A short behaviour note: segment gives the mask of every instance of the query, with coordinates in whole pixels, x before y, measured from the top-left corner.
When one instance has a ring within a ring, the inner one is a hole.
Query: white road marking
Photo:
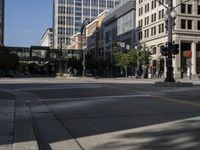
[[[125,95],[111,96],[105,96],[91,97],[85,97],[71,98],[63,98],[57,99],[59,98],[53,99],[43,99],[40,101],[58,101],[73,100],[86,100],[101,99],[107,99],[120,98],[124,98],[139,97],[149,97],[152,95],[148,95],[144,94],[146,95]]]
[[[22,90],[26,91],[39,90],[55,90],[59,89],[60,91],[60,89],[64,90],[67,89],[65,90],[72,89],[86,89],[97,88],[101,88],[104,86],[96,85],[81,85],[67,86],[69,85],[61,86],[63,85],[59,86],[45,87],[26,87],[28,88],[21,87],[21,88],[19,87],[11,89],[8,89],[0,88],[1,91],[11,91],[9,90],[18,91],[22,91],[20,90],[24,91]]]

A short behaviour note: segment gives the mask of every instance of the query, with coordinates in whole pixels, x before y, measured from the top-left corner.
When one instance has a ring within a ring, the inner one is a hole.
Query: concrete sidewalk
[[[7,92],[1,91],[0,92],[0,150],[39,150],[37,142],[33,129],[31,116],[25,104],[25,101],[22,95],[21,97],[15,93],[16,95],[15,96]]]
[[[13,145],[14,127],[14,122],[15,104],[15,97],[5,92],[0,91],[0,150],[12,150]]]
[[[155,82],[159,82],[164,81],[164,78],[145,79],[127,78],[122,77],[116,78],[103,78],[87,77],[60,77],[58,78],[57,79],[57,80],[61,80],[67,82],[71,82],[75,81],[74,82],[78,81],[89,83],[91,82],[96,83],[123,83],[127,84],[131,83],[140,84],[155,84]],[[178,82],[193,83],[195,85],[200,85],[200,79],[176,79],[176,82]]]

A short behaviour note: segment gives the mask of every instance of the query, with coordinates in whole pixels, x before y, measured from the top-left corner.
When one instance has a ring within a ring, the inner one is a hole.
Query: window
[[[139,8],[139,15],[140,17],[143,13],[143,7]]]
[[[148,38],[149,36],[149,29],[145,30],[145,38]]]
[[[159,19],[161,19],[161,11],[159,11]]]
[[[188,4],[188,14],[192,14],[192,5],[190,4]]]
[[[153,26],[151,29],[151,36],[153,36]]]
[[[200,30],[200,21],[198,21],[197,26],[197,30]]]
[[[118,19],[117,22],[117,27],[118,25],[117,31],[117,35],[120,35],[125,33],[134,29],[134,25],[133,20],[134,16],[133,18],[134,14],[132,10],[131,12],[130,12],[127,14],[126,14]]]
[[[145,5],[145,13],[148,12],[149,12],[149,3]]]
[[[197,8],[198,10],[198,15],[200,15],[200,5],[196,6],[199,8]]]
[[[156,54],[157,49],[155,48],[157,47],[153,47],[152,50],[152,54]]]
[[[149,23],[149,16],[145,17],[145,25],[148,25]]]
[[[139,4],[143,2],[143,0],[139,0]]]
[[[186,20],[183,20],[182,18],[181,23],[181,29],[186,29]]]
[[[156,13],[154,13],[154,21],[156,21]]]
[[[151,28],[151,36],[152,36],[156,35],[156,27],[157,26]]]
[[[156,4],[157,2],[158,1],[154,0],[151,2],[151,9],[152,9],[156,8]]]
[[[140,41],[143,37],[142,34],[142,30],[141,32],[138,32],[138,38]]]
[[[188,20],[188,29],[192,29],[192,20]]]
[[[156,35],[156,25],[154,28],[154,35]]]
[[[181,13],[186,13],[186,4],[181,4]]]
[[[191,31],[192,27],[192,20],[188,20],[182,19],[181,22],[181,29],[190,29]]]
[[[164,24],[160,24],[159,27],[159,33],[163,33],[164,31]]]

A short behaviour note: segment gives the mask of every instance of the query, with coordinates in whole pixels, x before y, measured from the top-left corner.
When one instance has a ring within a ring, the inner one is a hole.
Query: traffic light
[[[172,54],[175,55],[179,54],[179,44],[173,44]]]
[[[162,56],[167,56],[168,54],[168,47],[163,47],[165,46],[161,47],[161,52]]]

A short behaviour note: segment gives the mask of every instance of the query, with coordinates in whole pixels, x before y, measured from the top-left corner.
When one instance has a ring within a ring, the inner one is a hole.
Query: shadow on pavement
[[[199,150],[200,146],[200,118],[196,119],[195,119],[178,122],[177,123],[163,124],[159,126],[158,125],[130,130],[125,133],[122,132],[120,136],[116,135],[117,140],[119,141],[105,143],[94,148],[95,150],[110,149],[121,149],[125,148],[130,147],[131,150]]]

